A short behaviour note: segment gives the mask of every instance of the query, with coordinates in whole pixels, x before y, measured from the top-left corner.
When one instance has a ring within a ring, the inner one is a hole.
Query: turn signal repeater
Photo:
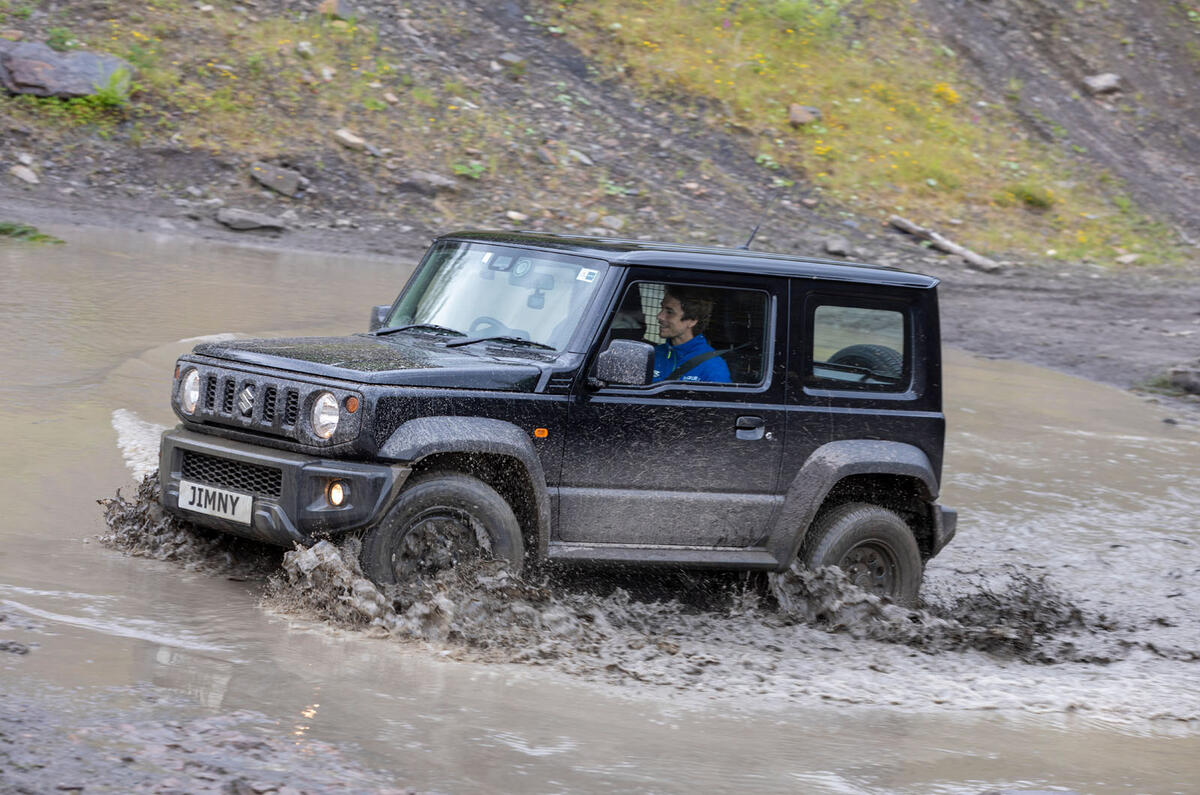
[[[534,437],[540,439],[544,439],[548,437],[549,433],[548,429],[543,427],[539,427],[534,429],[533,433]]]
[[[345,399],[344,404],[346,411],[351,414],[354,414],[357,410],[359,406],[359,399],[355,396],[350,396]]]
[[[349,495],[349,485],[341,481],[336,480],[331,482],[327,488],[327,501],[334,507],[339,507],[344,504]]]

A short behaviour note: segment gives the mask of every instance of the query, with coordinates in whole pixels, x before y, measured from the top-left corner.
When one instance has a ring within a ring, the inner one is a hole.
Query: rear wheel
[[[835,566],[844,571],[851,582],[869,592],[889,598],[898,605],[913,606],[916,602],[921,582],[923,567],[918,546],[911,530],[898,514],[882,507],[866,503],[848,503],[834,508],[821,516],[810,530],[801,552],[801,559],[808,567]]]
[[[506,561],[512,574],[521,574],[524,552],[520,526],[510,506],[494,488],[472,476],[455,472],[432,472],[413,479],[380,521],[369,529],[364,536],[360,560],[367,576],[380,584],[392,584],[417,575],[435,573],[472,557],[488,557]]]

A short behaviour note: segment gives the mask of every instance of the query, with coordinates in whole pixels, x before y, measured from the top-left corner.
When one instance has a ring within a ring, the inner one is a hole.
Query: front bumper
[[[366,526],[381,516],[412,470],[400,465],[369,464],[326,459],[196,433],[179,427],[163,433],[160,455],[161,502],[164,508],[188,521],[252,539],[283,546],[311,543],[316,537],[336,534]],[[179,483],[181,478],[253,496],[250,525],[179,508]],[[335,479],[348,484],[349,498],[342,506],[333,507],[326,498],[327,486]]]

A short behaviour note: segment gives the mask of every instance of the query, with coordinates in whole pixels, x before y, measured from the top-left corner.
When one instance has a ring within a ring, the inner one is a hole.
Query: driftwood
[[[994,272],[999,270],[1003,267],[997,262],[964,247],[954,243],[933,230],[920,226],[900,216],[893,215],[888,219],[891,225],[905,232],[929,241],[933,247],[945,252],[962,257],[969,264],[985,272]]]

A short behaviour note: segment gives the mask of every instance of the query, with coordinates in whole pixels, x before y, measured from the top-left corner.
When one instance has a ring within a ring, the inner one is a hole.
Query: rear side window
[[[840,305],[822,302],[813,309],[809,384],[818,388],[881,391],[904,391],[909,383],[910,363],[907,358],[908,325],[906,312],[890,308]]]

